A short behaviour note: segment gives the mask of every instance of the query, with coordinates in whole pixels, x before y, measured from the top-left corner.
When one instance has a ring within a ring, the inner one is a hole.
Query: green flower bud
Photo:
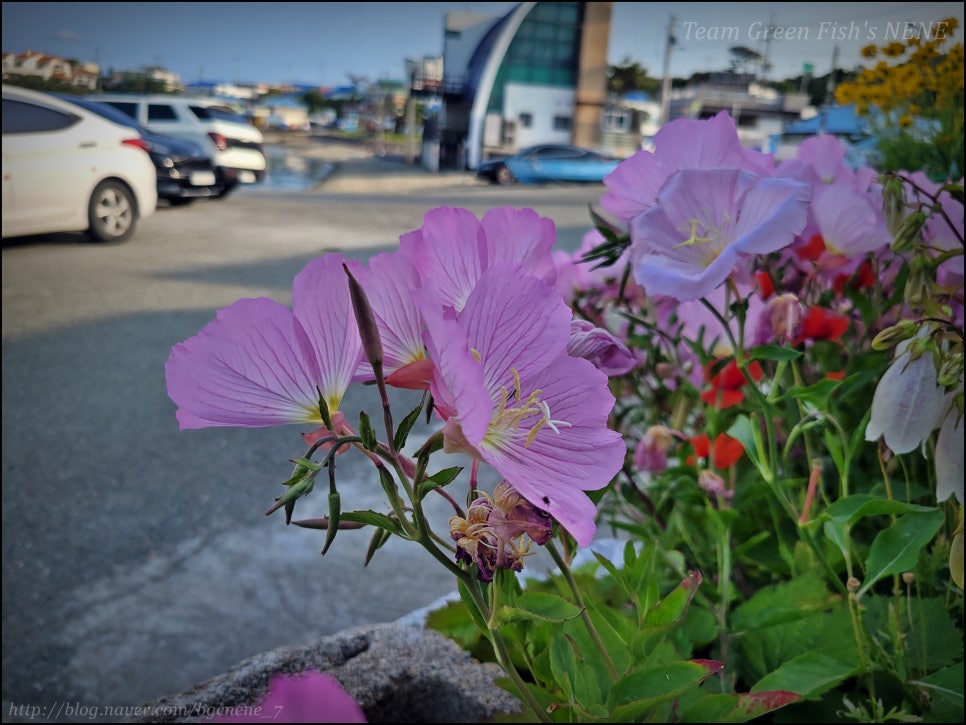
[[[919,240],[922,229],[928,219],[928,215],[920,209],[908,215],[901,223],[895,234],[892,250],[898,253],[906,252],[911,250]]]
[[[905,302],[911,307],[916,308],[920,307],[926,302],[934,297],[933,292],[935,273],[928,264],[913,264],[905,289]]]
[[[893,237],[897,236],[903,221],[903,215],[906,203],[905,185],[902,180],[896,177],[892,177],[883,184],[883,214],[888,228]]]
[[[963,376],[964,368],[964,357],[962,352],[947,356],[941,363],[937,376],[937,383],[947,389],[955,386],[959,383]]]
[[[873,349],[879,351],[886,350],[894,346],[903,340],[913,337],[916,333],[917,327],[917,323],[912,320],[903,320],[898,323],[890,327],[883,330],[875,336],[871,344]]]

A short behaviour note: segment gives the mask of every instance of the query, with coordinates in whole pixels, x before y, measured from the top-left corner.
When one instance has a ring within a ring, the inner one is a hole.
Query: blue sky
[[[517,3],[377,2],[327,3],[251,3],[195,2],[189,3],[7,2],[2,5],[2,50],[18,53],[28,49],[99,63],[103,69],[131,69],[157,64],[179,74],[183,81],[203,80],[289,82],[334,86],[347,83],[350,74],[376,78],[404,78],[404,60],[442,53],[444,14],[453,11],[501,16]],[[695,72],[726,69],[730,58],[728,48],[738,44],[768,53],[774,68],[769,77],[783,78],[801,74],[803,63],[812,63],[816,76],[828,73],[838,46],[838,67],[850,69],[862,64],[858,49],[868,44],[889,42],[909,26],[914,31],[951,15],[961,22],[954,40],[962,39],[963,3],[656,3],[614,2],[608,60],[613,65],[629,58],[642,64],[655,77],[663,74],[664,38],[672,14],[678,40],[671,58],[671,74],[685,77]],[[769,44],[765,39],[769,25],[777,28]]]

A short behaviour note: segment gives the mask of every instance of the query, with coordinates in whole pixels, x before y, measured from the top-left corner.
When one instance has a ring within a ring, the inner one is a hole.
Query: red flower
[[[770,274],[766,271],[756,271],[755,275],[759,288],[761,298],[766,300],[775,294],[775,286]]]
[[[807,340],[838,340],[848,328],[850,322],[849,317],[821,307],[810,307],[803,320],[801,332],[792,345],[797,345]]]
[[[706,459],[710,456],[713,467],[720,469],[727,469],[736,464],[743,454],[744,449],[740,441],[724,433],[720,433],[715,439],[712,450],[708,434],[700,434],[689,439],[695,451],[695,456],[689,457],[687,461],[691,466],[695,464],[697,458]]]
[[[714,361],[705,365],[704,376],[710,387],[701,393],[701,399],[707,404],[723,409],[730,407],[739,403],[744,399],[744,393],[740,390],[746,383],[746,379],[732,357],[723,367],[714,372],[715,368],[720,365],[721,361]],[[752,361],[745,369],[754,381],[760,380],[763,374],[760,364],[756,361]]]
[[[794,249],[800,260],[811,261],[817,261],[826,250],[824,240],[821,235],[815,234],[809,239],[807,243],[800,245]]]
[[[853,291],[873,286],[875,279],[871,266],[868,261],[864,261],[853,274],[841,274],[837,275],[833,283],[833,288],[836,294],[841,294],[845,288],[846,284]]]

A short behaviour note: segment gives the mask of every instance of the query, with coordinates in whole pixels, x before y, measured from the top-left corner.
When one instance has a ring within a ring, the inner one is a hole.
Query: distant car
[[[223,102],[213,98],[195,98],[170,94],[126,94],[116,93],[87,96],[91,100],[108,103],[129,116],[152,132],[191,140],[201,145],[213,162],[221,189],[215,198],[223,198],[242,184],[255,184],[266,179],[267,163],[263,145],[264,139],[261,131]]]
[[[189,204],[199,198],[216,197],[221,191],[212,162],[197,143],[183,139],[153,133],[126,114],[106,103],[90,100],[86,97],[56,94],[61,99],[75,104],[114,122],[135,129],[147,143],[149,153],[156,169],[158,196],[174,206]]]
[[[86,232],[92,239],[102,242],[121,242],[131,237],[139,222],[155,213],[157,202],[155,169],[148,152],[146,143],[136,131],[112,122],[50,94],[2,84],[2,237],[69,232]]]
[[[476,175],[497,184],[511,184],[515,183],[534,184],[554,182],[602,182],[605,176],[616,168],[621,160],[608,158],[592,150],[568,145],[536,145],[525,148],[510,156],[486,160],[477,167]]]

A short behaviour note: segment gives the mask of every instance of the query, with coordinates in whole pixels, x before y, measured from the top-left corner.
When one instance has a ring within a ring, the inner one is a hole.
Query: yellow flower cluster
[[[964,80],[963,47],[961,41],[946,51],[945,47],[958,27],[956,18],[949,18],[932,27],[928,37],[913,37],[904,42],[893,42],[880,47],[869,45],[860,50],[862,57],[870,60],[880,58],[875,66],[861,71],[854,80],[843,82],[836,90],[836,101],[841,104],[855,104],[860,115],[866,115],[875,109],[887,115],[893,115],[899,125],[909,126],[914,115],[931,115],[943,109],[958,109],[958,115],[962,116]]]

